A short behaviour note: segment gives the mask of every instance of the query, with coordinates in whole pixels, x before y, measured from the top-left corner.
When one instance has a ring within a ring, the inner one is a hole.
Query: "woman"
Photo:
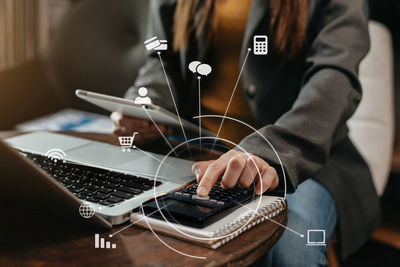
[[[196,115],[198,99],[197,77],[186,67],[193,59],[213,65],[213,73],[205,77],[201,97],[203,114],[224,115],[226,109],[228,115],[256,127],[274,146],[282,160],[286,175],[289,194],[287,198],[288,206],[288,227],[305,234],[308,229],[324,229],[328,240],[336,228],[342,258],[346,257],[360,247],[377,224],[379,211],[377,197],[368,167],[349,139],[346,122],[353,114],[361,97],[361,87],[357,77],[358,65],[369,49],[366,0],[301,1],[297,0],[216,0],[180,0],[176,1],[158,0],[151,3],[150,36],[157,36],[173,44],[173,48],[162,52],[162,59],[180,114],[189,119]],[[215,161],[197,162],[193,168],[199,182],[198,195],[205,196],[221,175],[223,187],[229,188],[238,184],[247,187],[257,179],[256,193],[260,194],[267,190],[283,191],[283,179],[276,156],[262,137],[245,129],[237,130],[232,121],[226,119],[219,136],[235,142],[251,154],[262,176],[260,183],[255,167],[245,154],[236,150],[230,150]],[[326,266],[326,247],[308,247],[305,240],[286,230],[278,243],[270,250],[265,260],[268,266]],[[135,100],[139,86],[147,87],[152,101],[174,111],[174,107],[157,51],[150,54],[133,87],[125,96]],[[115,133],[120,134],[133,129],[150,138],[159,134],[155,126],[148,122],[119,116],[115,112],[112,117],[116,126]],[[269,51],[267,56],[257,55],[247,49],[253,47],[254,35],[267,35],[269,39]],[[203,121],[203,126],[217,133],[221,121],[214,120]],[[236,79],[242,66],[241,81],[233,94]],[[170,134],[171,130],[166,127],[161,127],[162,134]]]

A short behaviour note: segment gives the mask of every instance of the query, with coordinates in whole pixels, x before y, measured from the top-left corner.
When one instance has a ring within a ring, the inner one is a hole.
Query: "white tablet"
[[[154,120],[154,122],[180,129],[180,123],[177,115],[163,108],[153,104],[137,104],[132,100],[111,96],[78,89],[75,92],[77,97],[111,112],[117,111],[124,115],[135,118],[147,120]],[[199,133],[199,126],[181,118],[182,126],[191,133]],[[203,128],[201,130],[203,136],[216,136],[213,133]]]

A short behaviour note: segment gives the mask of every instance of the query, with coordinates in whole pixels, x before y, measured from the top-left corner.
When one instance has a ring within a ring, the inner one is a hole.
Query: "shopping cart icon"
[[[134,132],[133,136],[120,136],[119,139],[120,145],[123,153],[124,152],[130,152],[131,150],[131,148],[135,148],[135,146],[133,144],[134,139],[136,135],[136,134],[140,134],[138,132]]]

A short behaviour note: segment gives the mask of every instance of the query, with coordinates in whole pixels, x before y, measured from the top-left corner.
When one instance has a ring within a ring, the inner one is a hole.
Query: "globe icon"
[[[95,213],[95,209],[93,205],[91,203],[87,202],[83,202],[80,206],[79,208],[79,212],[82,217],[87,219],[93,217]]]

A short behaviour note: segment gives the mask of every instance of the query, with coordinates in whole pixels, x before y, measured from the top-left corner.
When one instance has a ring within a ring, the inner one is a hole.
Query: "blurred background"
[[[146,38],[146,24],[148,12],[148,0],[0,0],[0,130],[14,130],[30,131],[39,129],[111,132],[111,124],[106,113],[77,99],[73,91],[78,88],[90,90],[117,96],[122,96],[135,80],[139,68],[143,62],[145,53],[143,43]],[[400,259],[400,22],[400,0],[370,0],[370,18],[377,22],[389,40],[389,51],[380,51],[389,57],[387,65],[391,74],[388,83],[393,90],[389,91],[389,103],[379,103],[384,106],[394,105],[394,127],[389,129],[394,136],[393,153],[390,148],[387,156],[391,158],[390,174],[386,174],[382,189],[382,225],[364,247],[345,262],[343,266],[398,266]]]

